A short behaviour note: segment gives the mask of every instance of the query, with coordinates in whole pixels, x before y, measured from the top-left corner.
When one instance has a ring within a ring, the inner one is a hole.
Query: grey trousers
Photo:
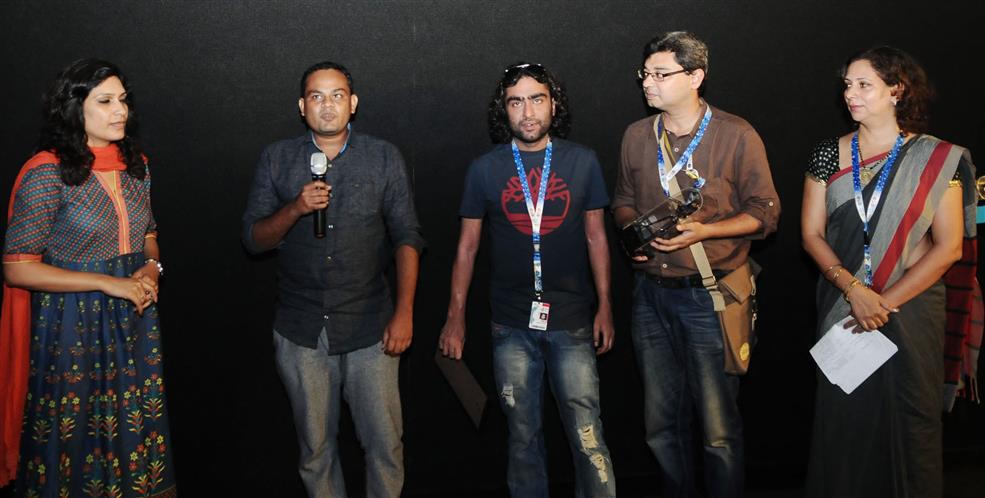
[[[365,454],[366,480],[366,496],[373,498],[397,498],[400,494],[404,479],[401,407],[398,386],[399,357],[386,356],[380,344],[341,354],[331,354],[324,329],[316,349],[299,346],[274,331],[275,358],[278,372],[285,386],[291,403],[300,449],[299,472],[310,498],[346,498],[345,485],[339,460],[337,439],[342,395],[350,408],[358,437]]]

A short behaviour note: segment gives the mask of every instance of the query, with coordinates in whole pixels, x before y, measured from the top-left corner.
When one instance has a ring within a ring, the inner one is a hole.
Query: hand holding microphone
[[[299,196],[302,206],[302,213],[306,214],[310,212],[314,212],[314,234],[318,239],[325,236],[325,212],[330,200],[331,186],[324,182],[328,167],[327,157],[322,152],[312,153],[310,160],[310,169],[312,176],[312,182],[306,185]]]

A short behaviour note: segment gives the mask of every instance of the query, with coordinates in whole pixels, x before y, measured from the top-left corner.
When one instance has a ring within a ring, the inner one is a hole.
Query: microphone
[[[327,163],[328,163],[326,155],[321,152],[316,152],[311,155],[310,160],[310,169],[313,181],[324,181],[326,173],[328,168]],[[325,235],[326,223],[325,213],[327,208],[323,208],[314,211],[314,236],[317,238],[323,238]]]

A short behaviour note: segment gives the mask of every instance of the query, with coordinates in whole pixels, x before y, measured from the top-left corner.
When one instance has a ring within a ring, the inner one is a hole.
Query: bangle
[[[159,276],[163,276],[164,270],[162,263],[158,260],[154,258],[146,258],[145,260],[145,264],[148,263],[154,263],[156,266],[159,273]]]
[[[834,273],[831,279],[832,283],[836,283],[838,278],[843,271],[845,267],[839,267]]]
[[[836,264],[832,265],[825,269],[823,273],[826,277],[832,270],[839,270],[834,273],[834,277],[831,280],[833,281],[837,279],[837,277],[844,268],[840,262]]]
[[[860,280],[856,278],[852,278],[854,279],[848,284],[843,292],[846,302],[850,302],[849,294],[852,289],[856,286],[861,284]]]

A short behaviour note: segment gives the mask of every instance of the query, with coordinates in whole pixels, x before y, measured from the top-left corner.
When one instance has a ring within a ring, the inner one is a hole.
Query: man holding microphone
[[[307,69],[302,76],[299,109],[308,129],[301,137],[276,142],[265,149],[257,166],[242,225],[242,242],[251,253],[278,250],[278,295],[273,335],[277,368],[290,398],[300,447],[299,472],[310,497],[345,497],[345,488],[336,444],[342,394],[352,410],[357,434],[365,451],[367,497],[399,497],[403,482],[402,425],[398,383],[399,355],[411,344],[413,305],[422,240],[405,164],[399,151],[390,143],[352,130],[350,121],[359,103],[347,68],[325,61]],[[392,300],[384,272],[392,257],[396,263],[396,304]]]

